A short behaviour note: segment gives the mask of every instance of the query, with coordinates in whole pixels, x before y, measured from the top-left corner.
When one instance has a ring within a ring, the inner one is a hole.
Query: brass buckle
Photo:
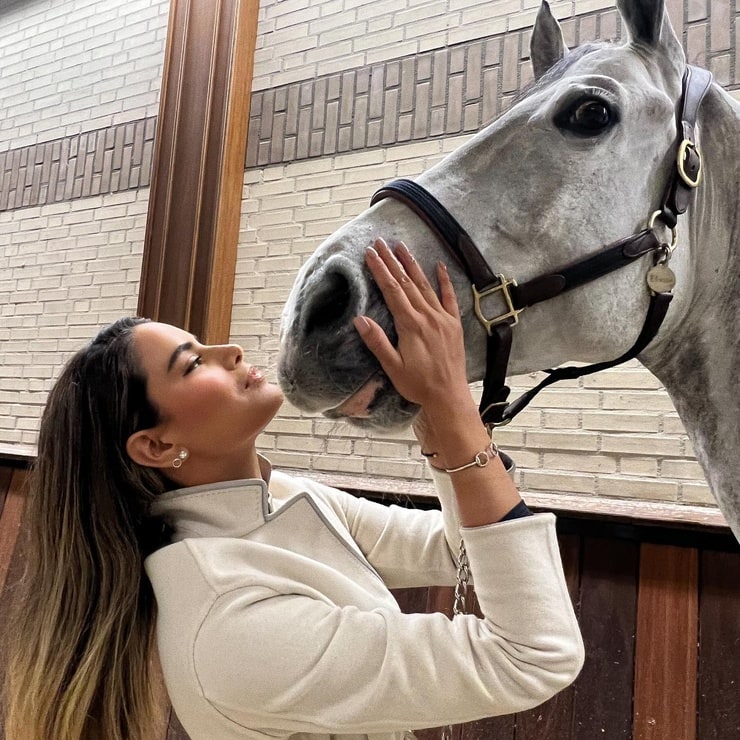
[[[507,425],[514,419],[511,418],[507,418],[499,421],[490,422],[486,422],[485,426],[492,440],[494,429],[496,428]],[[494,402],[490,404],[479,414],[482,419],[488,414],[491,409],[502,406],[505,407],[509,405],[509,401],[504,401],[500,402]]]
[[[677,167],[679,175],[686,185],[691,188],[696,188],[700,184],[702,176],[702,158],[699,150],[695,143],[687,139],[683,139],[679,147],[677,155]],[[699,165],[695,179],[685,172],[684,163],[686,155],[689,150],[693,150],[699,160]]]
[[[507,280],[503,274],[495,274],[501,284],[482,291],[479,291],[475,285],[471,285],[474,299],[474,308],[476,315],[486,329],[487,333],[491,335],[491,328],[495,325],[513,318],[512,327],[518,323],[518,315],[524,309],[515,309],[509,289],[510,286],[518,286],[515,280]],[[487,319],[483,314],[481,304],[481,300],[499,292],[503,295],[508,311],[491,319]]]

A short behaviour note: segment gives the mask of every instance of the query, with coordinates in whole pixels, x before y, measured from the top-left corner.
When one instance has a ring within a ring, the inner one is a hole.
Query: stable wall
[[[375,187],[393,177],[418,175],[499,113],[530,78],[528,35],[538,4],[535,0],[408,2],[265,0],[261,6],[232,328],[233,339],[244,344],[252,360],[275,371],[280,311],[298,267],[330,232],[365,208]],[[0,446],[32,447],[45,394],[66,358],[102,325],[136,308],[162,64],[169,3],[69,0],[0,1],[0,368]],[[523,490],[712,505],[682,426],[664,390],[637,362],[622,368],[548,390],[498,438],[517,460]],[[399,481],[426,480],[424,468],[410,434],[372,438],[344,424],[303,416],[286,406],[263,438],[265,450],[279,465],[324,473],[387,477],[392,488]],[[729,0],[686,2],[668,3],[692,62],[711,67],[719,81],[737,94],[737,9]],[[620,35],[617,13],[609,2],[552,3],[570,44]],[[535,382],[522,377],[514,389]]]
[[[528,42],[539,1],[467,2],[460,0],[393,2],[278,2],[262,2],[244,190],[244,202],[232,326],[233,338],[244,343],[254,361],[274,367],[280,314],[297,269],[325,237],[367,207],[370,196],[387,179],[420,174],[507,108],[514,95],[531,80]],[[554,386],[541,394],[511,425],[496,431],[496,438],[518,463],[518,482],[525,492],[569,494],[692,505],[713,504],[685,431],[665,390],[636,360],[620,368]],[[370,437],[346,424],[303,415],[287,406],[262,439],[268,454],[280,466],[370,478],[385,477],[389,488],[428,477],[412,434]],[[738,96],[740,81],[735,71],[737,10],[733,1],[693,2],[669,1],[669,12],[691,63],[709,67],[722,85]],[[612,2],[551,3],[570,47],[590,40],[621,38],[621,22]],[[537,375],[513,379],[513,394],[537,383]]]
[[[65,360],[104,324],[136,311],[152,157],[169,3],[155,0],[94,0],[26,0],[0,3],[0,275],[0,445],[32,447],[46,393]]]

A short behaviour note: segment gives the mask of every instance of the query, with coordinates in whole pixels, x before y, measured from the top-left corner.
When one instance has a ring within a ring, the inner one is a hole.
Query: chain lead
[[[466,614],[466,601],[470,576],[470,569],[469,562],[464,542],[464,540],[460,539],[457,573],[457,582],[455,588],[455,595],[453,607],[453,615]]]

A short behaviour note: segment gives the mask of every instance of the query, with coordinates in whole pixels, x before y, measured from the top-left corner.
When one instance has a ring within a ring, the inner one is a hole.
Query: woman
[[[432,467],[442,513],[386,507],[274,471],[256,451],[257,437],[281,406],[282,393],[232,345],[206,347],[180,328],[139,320],[124,320],[105,330],[67,365],[49,398],[42,424],[31,505],[34,551],[9,685],[8,740],[152,740],[151,662],[156,595],[157,642],[167,688],[177,714],[193,740],[258,738],[398,740],[411,730],[518,711],[543,702],[574,679],[582,663],[582,644],[562,573],[552,515],[529,515],[480,421],[467,385],[461,327],[453,288],[443,265],[438,268],[440,299],[403,244],[394,253],[379,239],[365,260],[393,313],[399,339],[395,348],[372,320],[357,316],[355,326],[402,396],[422,407],[415,431]],[[388,588],[454,584],[460,534],[464,539],[484,616],[402,615]]]

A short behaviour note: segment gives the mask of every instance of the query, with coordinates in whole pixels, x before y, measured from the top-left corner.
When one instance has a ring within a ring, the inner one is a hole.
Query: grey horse
[[[719,85],[711,84],[699,107],[695,130],[704,170],[687,212],[674,224],[651,221],[676,166],[677,111],[687,61],[660,0],[619,0],[618,5],[629,38],[622,44],[593,44],[567,51],[559,25],[543,2],[530,41],[535,83],[502,116],[416,180],[453,214],[498,273],[515,278],[520,284],[593,253],[595,249],[650,226],[668,246],[661,258],[676,277],[672,303],[655,337],[639,354],[640,361],[664,383],[686,428],[718,505],[740,540],[740,401],[734,374],[740,364],[740,246],[738,216],[740,106]],[[328,238],[301,269],[283,313],[278,374],[287,397],[296,407],[380,429],[408,425],[417,410],[393,390],[353,329],[350,319],[359,314],[371,315],[394,338],[392,319],[363,265],[364,250],[379,236],[408,244],[430,276],[440,258],[449,264],[462,312],[470,382],[484,378],[487,331],[477,317],[468,277],[447,251],[439,233],[404,202],[384,198]],[[633,345],[644,324],[652,293],[645,278],[656,265],[655,254],[648,254],[600,278],[525,309],[513,331],[509,374],[520,374],[573,361],[594,363],[618,357]]]

